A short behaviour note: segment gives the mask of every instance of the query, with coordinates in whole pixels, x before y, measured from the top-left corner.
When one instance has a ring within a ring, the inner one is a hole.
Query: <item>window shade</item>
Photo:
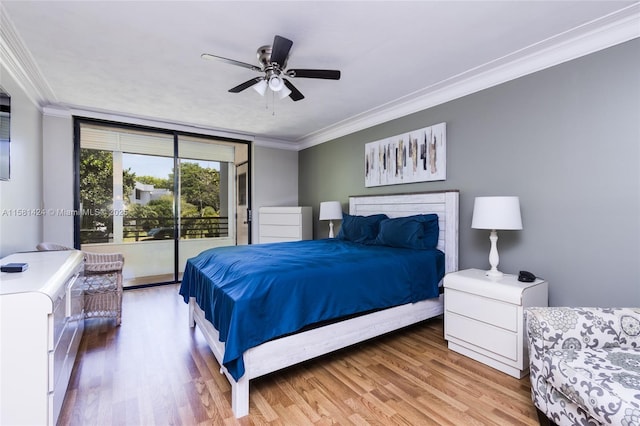
[[[81,126],[81,148],[123,152],[129,153],[173,157],[173,135],[153,134],[131,131],[117,131],[89,126]],[[204,139],[198,139],[178,136],[178,154],[179,158],[199,160],[205,160],[234,163],[235,149],[232,144],[217,143]]]
[[[102,129],[86,126],[81,127],[81,148],[104,150],[140,154],[154,155],[158,156],[173,157],[174,152],[173,147],[173,135],[154,134],[154,135],[135,132],[127,132]]]
[[[207,142],[198,142],[191,140],[186,140],[179,138],[178,141],[178,154],[179,158],[198,160],[206,160],[233,163],[234,161],[234,147],[230,146]]]

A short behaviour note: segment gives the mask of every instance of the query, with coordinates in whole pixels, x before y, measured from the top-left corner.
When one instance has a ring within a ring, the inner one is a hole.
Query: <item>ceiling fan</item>
[[[253,70],[265,74],[260,77],[256,77],[230,89],[229,92],[238,93],[248,88],[252,87],[263,96],[268,88],[283,98],[288,96],[294,101],[299,101],[305,97],[287,78],[309,78],[339,80],[341,73],[337,70],[309,69],[286,69],[288,57],[293,41],[275,34],[272,46],[267,45],[260,47],[257,51],[257,55],[260,66],[250,64],[207,53],[200,55],[204,59],[214,59]]]

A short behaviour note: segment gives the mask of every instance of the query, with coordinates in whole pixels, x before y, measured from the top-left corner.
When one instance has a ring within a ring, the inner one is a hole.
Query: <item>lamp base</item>
[[[331,220],[329,222],[329,238],[334,238],[334,235],[333,224]]]
[[[504,276],[503,272],[500,271],[496,269],[487,270],[485,275],[490,278],[501,278]]]
[[[489,278],[501,278],[504,274],[497,269],[499,262],[499,257],[497,247],[497,242],[498,238],[496,230],[492,230],[490,234],[490,241],[491,245],[490,250],[489,260],[491,268],[486,274]]]

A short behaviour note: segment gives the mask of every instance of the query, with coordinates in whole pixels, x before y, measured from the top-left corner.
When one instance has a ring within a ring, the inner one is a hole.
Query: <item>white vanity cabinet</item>
[[[261,207],[259,210],[259,242],[264,243],[307,240],[313,239],[312,208],[308,206],[294,206],[290,207]]]
[[[59,416],[78,348],[84,329],[84,308],[81,272],[84,258],[79,250],[18,253],[0,259],[0,264],[25,262],[29,265],[27,271],[16,273],[0,272],[0,425],[55,425]]]

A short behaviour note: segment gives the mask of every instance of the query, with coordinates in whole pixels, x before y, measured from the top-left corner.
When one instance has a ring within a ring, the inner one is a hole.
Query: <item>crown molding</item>
[[[63,118],[71,119],[73,115],[70,109],[60,105],[47,105],[42,108],[42,112],[44,116]]]
[[[56,102],[56,96],[44,78],[33,57],[17,32],[2,3],[0,3],[0,61],[24,92],[30,101],[40,108],[44,105],[51,102]]]
[[[115,113],[111,111],[86,108],[72,105],[58,104],[45,107],[51,111],[69,111],[70,116],[74,116],[121,123],[179,131],[187,133],[194,133],[216,137],[249,141],[254,141],[255,136],[250,134],[241,133],[229,130],[202,126],[196,124],[183,122],[171,121],[143,116],[131,115]]]
[[[289,142],[282,140],[267,138],[262,136],[256,135],[254,141],[254,145],[258,146],[283,150],[287,150],[298,151],[300,150],[299,146],[295,143]]]
[[[257,146],[288,150],[297,150],[297,145],[281,140],[229,131],[203,126],[199,126],[189,123],[182,123],[170,121],[165,121],[148,117],[117,114],[110,111],[103,111],[59,104],[51,104],[42,108],[43,115],[61,118],[71,118],[75,116],[122,123],[131,124],[149,127],[159,127],[166,129],[201,134],[209,136],[250,141]]]
[[[408,95],[342,121],[336,124],[307,135],[297,141],[298,150],[304,149],[432,107],[512,80],[601,50],[640,37],[640,2],[625,8],[490,62],[447,79]]]

